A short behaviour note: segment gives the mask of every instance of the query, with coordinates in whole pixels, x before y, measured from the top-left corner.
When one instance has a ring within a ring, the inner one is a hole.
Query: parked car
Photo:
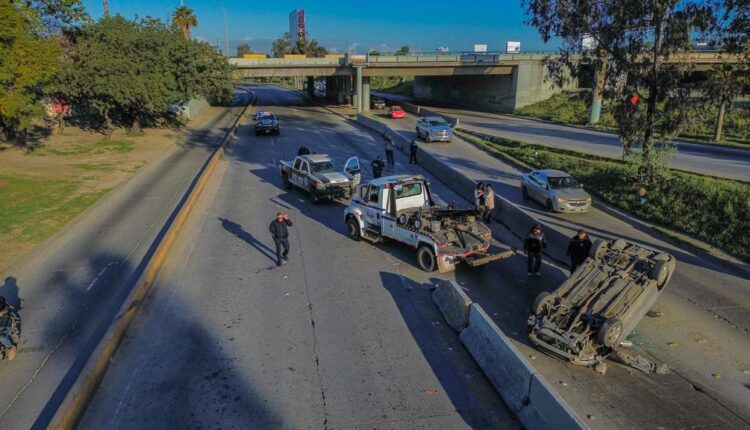
[[[561,170],[537,170],[523,175],[521,182],[521,190],[523,198],[534,200],[543,205],[551,212],[586,212],[591,209],[592,201],[591,197],[573,177]]]
[[[272,134],[279,135],[279,123],[277,118],[272,112],[268,111],[260,111],[256,114],[255,123],[255,135],[266,134]]]
[[[394,119],[401,119],[406,117],[406,113],[401,106],[396,105],[392,105],[389,111],[389,116]]]
[[[436,117],[425,117],[417,121],[416,128],[417,137],[423,139],[427,142],[440,141],[450,142],[452,139],[453,131],[449,123],[444,118],[434,116]]]
[[[374,97],[372,98],[371,99],[370,104],[371,109],[378,109],[376,110],[384,109],[386,108],[386,104],[384,99]]]
[[[530,341],[546,353],[580,365],[591,366],[602,361],[621,344],[653,305],[672,277],[676,266],[676,259],[671,255],[639,246],[621,239],[609,241],[595,240],[586,261],[554,292],[543,292],[535,299],[528,322]]]

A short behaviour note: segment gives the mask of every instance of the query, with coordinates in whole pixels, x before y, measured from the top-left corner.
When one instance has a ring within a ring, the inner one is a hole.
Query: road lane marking
[[[114,261],[116,262],[111,262],[104,267],[97,275],[88,286],[85,291],[89,291],[94,285],[98,280],[110,266],[118,264],[118,262]]]

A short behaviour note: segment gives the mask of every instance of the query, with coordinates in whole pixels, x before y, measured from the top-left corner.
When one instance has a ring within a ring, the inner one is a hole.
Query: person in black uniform
[[[374,178],[379,178],[382,176],[382,172],[385,167],[385,164],[383,160],[380,156],[376,156],[378,157],[372,162],[373,174]]]
[[[288,259],[289,248],[288,233],[287,227],[293,226],[293,224],[286,214],[279,212],[271,223],[269,228],[276,247],[277,265],[278,266],[285,264]],[[282,246],[283,248],[283,254],[282,251]]]
[[[571,274],[584,262],[587,257],[592,246],[592,242],[586,233],[583,229],[579,229],[577,235],[571,238],[566,255],[570,256],[570,270]]]
[[[417,152],[418,148],[416,140],[412,140],[410,146],[410,155],[409,164],[417,164]]]
[[[528,261],[528,276],[532,276],[532,273],[539,277],[542,260],[542,251],[547,248],[547,241],[540,224],[535,224],[532,228],[529,234],[524,241],[524,251],[526,252]]]
[[[306,155],[310,154],[310,150],[304,145],[301,145],[298,151],[297,155],[299,156]]]

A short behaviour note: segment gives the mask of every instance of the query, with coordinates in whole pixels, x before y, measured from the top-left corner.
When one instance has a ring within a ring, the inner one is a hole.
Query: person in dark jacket
[[[409,164],[417,164],[417,152],[418,148],[416,140],[412,140],[410,146],[410,155]]]
[[[533,272],[536,276],[540,276],[540,271],[542,260],[542,251],[547,248],[547,241],[540,225],[536,223],[532,228],[529,234],[524,241],[524,250],[527,254],[528,276],[531,276]]]
[[[379,155],[372,163],[371,165],[373,169],[373,175],[376,179],[381,177],[382,175],[383,169],[385,168],[385,164],[383,160]]]
[[[570,270],[571,274],[585,261],[592,246],[592,242],[586,233],[583,229],[579,229],[577,235],[571,238],[566,255],[570,256]]]
[[[385,150],[387,163],[392,166],[395,165],[394,154],[394,147],[393,143],[389,140],[385,140]]]
[[[304,145],[301,145],[298,151],[297,155],[299,156],[306,155],[310,154],[310,150]]]
[[[289,248],[288,233],[287,227],[293,226],[293,224],[286,214],[279,212],[271,223],[269,229],[275,244],[277,260],[277,266],[285,264],[288,259]]]

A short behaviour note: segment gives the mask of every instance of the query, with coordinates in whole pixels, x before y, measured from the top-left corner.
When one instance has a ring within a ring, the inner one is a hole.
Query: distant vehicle
[[[553,292],[543,292],[535,299],[528,322],[530,341],[546,353],[569,361],[575,364],[591,366],[605,359],[607,355],[616,350],[652,306],[670,280],[676,267],[676,259],[671,255],[641,247],[621,239],[608,242],[598,240],[594,242],[587,260],[559,287]]]
[[[309,193],[314,204],[325,198],[333,199],[338,198],[349,198],[360,182],[361,177],[359,161],[357,157],[353,157],[347,160],[342,171],[338,171],[330,156],[321,154],[298,155],[293,161],[280,161],[279,166],[283,184],[286,189],[290,189],[295,186]]]
[[[371,109],[385,109],[386,105],[385,100],[384,100],[380,98],[371,98]]]
[[[389,111],[389,116],[394,119],[402,119],[406,117],[406,113],[401,106],[396,105],[392,105]]]
[[[450,142],[452,139],[453,131],[449,123],[443,117],[425,117],[417,121],[416,128],[417,137],[423,139],[427,142],[440,141]]]
[[[592,198],[573,177],[563,171],[555,170],[538,170],[522,175],[521,190],[523,198],[534,200],[545,206],[547,210],[554,212],[586,212],[590,210],[592,205]]]
[[[349,236],[355,240],[365,239],[374,243],[387,239],[398,241],[415,248],[418,266],[428,273],[438,269],[441,274],[454,270],[456,264],[463,261],[472,266],[477,266],[511,256],[513,251],[490,255],[491,230],[476,219],[474,209],[452,209],[434,204],[428,181],[420,175],[401,175],[379,178],[360,186],[359,193],[353,197],[350,206],[346,208],[344,216]]]
[[[268,111],[260,111],[256,114],[255,123],[255,132],[256,136],[262,134],[270,134],[279,135],[279,123],[277,118],[272,112]]]

